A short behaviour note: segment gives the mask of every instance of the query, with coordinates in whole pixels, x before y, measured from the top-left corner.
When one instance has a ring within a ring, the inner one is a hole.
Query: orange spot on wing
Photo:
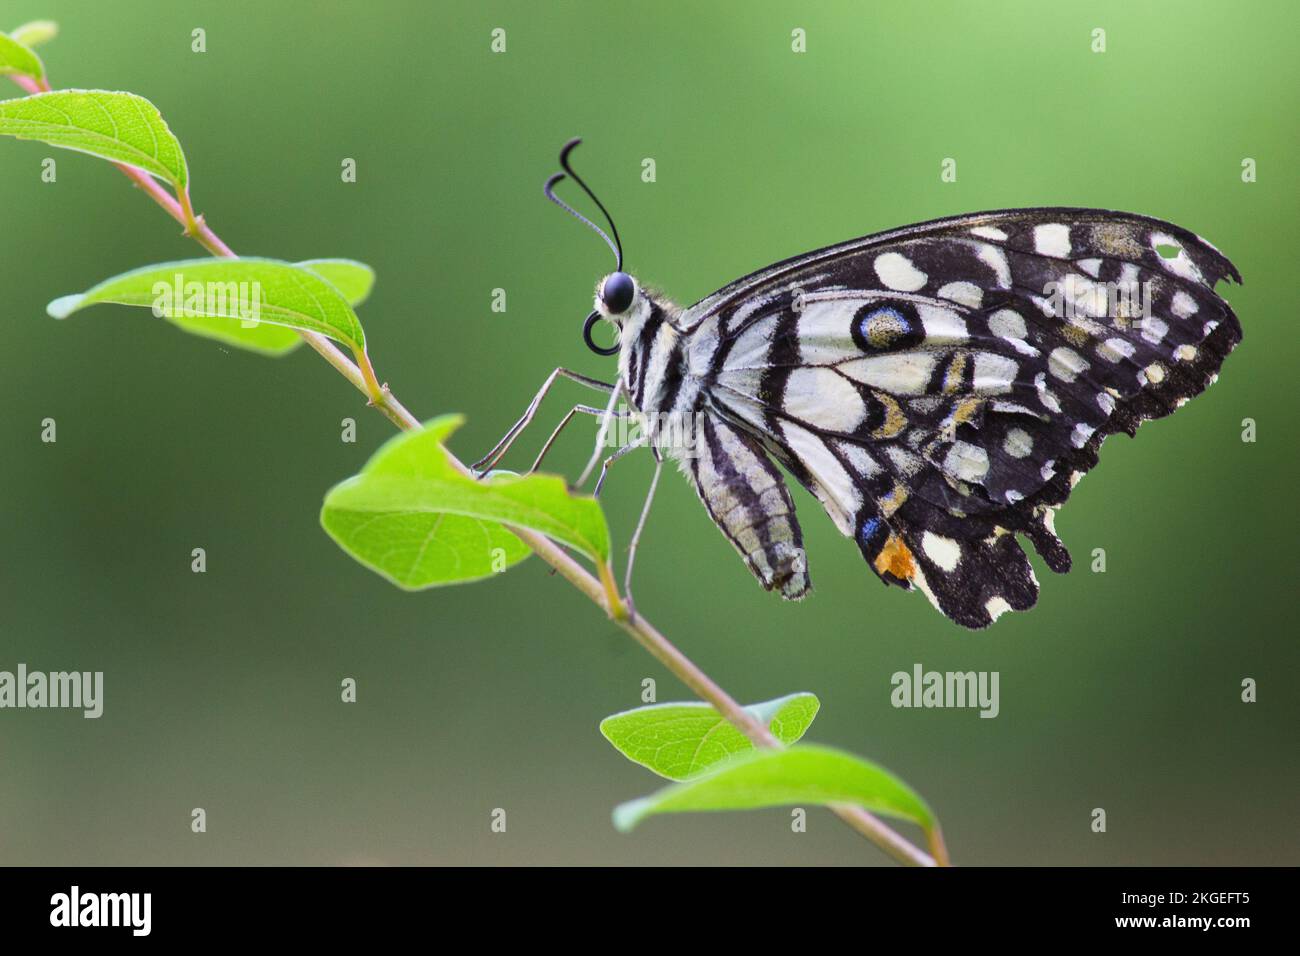
[[[901,580],[909,580],[915,575],[915,565],[913,555],[902,539],[895,535],[891,534],[875,560],[875,569],[882,574],[887,573]]]

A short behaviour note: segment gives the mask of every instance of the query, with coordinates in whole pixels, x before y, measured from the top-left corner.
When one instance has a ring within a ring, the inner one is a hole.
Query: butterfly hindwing
[[[1079,477],[1094,465],[1104,436],[1168,414],[1208,385],[1242,334],[1232,310],[1213,290],[1218,279],[1239,277],[1229,261],[1203,240],[1171,224],[1133,215],[1094,210],[1034,209],[978,214],[904,229],[808,254],[738,281],[683,313],[683,323],[708,352],[707,395],[718,413],[759,438],[821,501],[841,531],[856,538],[873,570],[887,583],[923,589],[944,613],[966,626],[984,626],[1005,610],[1032,606],[1038,587],[1015,533],[1027,535],[1053,571],[1067,571],[1070,557],[1051,526],[1054,513]]]

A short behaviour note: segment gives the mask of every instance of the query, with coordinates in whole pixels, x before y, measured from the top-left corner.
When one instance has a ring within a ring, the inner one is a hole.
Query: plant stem
[[[768,728],[745,709],[639,613],[630,618],[607,567],[602,567],[599,581],[557,543],[530,529],[510,527],[511,532],[597,606],[700,698],[711,705],[759,749],[780,749],[783,745],[770,732]],[[300,330],[299,335],[400,430],[417,430],[423,426],[378,380],[367,354],[358,352],[356,365],[328,338],[317,333]],[[873,815],[854,805],[834,804],[829,807],[844,822],[902,864],[918,866],[951,865],[938,825],[928,832],[929,856]],[[187,234],[216,257],[233,258],[237,256],[193,210],[186,190],[176,199],[149,173],[127,164],[114,165],[183,227]],[[29,93],[49,91],[49,86],[22,76],[11,76],[12,80]],[[448,460],[461,472],[471,477],[471,470],[448,451]]]
[[[619,625],[699,697],[710,704],[759,749],[781,749],[782,745],[764,725],[717,684],[638,612],[634,620],[616,620]],[[877,818],[859,807],[845,804],[831,805],[832,811],[851,827],[901,863],[920,866],[934,866],[937,860],[923,853]],[[934,837],[937,827],[932,832],[932,847],[936,839],[942,847],[941,837]]]

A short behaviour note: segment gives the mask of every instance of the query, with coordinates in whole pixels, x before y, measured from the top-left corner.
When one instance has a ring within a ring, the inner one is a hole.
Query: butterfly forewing
[[[682,313],[685,362],[700,379],[704,408],[760,442],[818,497],[839,529],[855,538],[872,568],[887,583],[922,588],[945,614],[968,627],[985,626],[1004,610],[1030,607],[1038,585],[1014,532],[1027,534],[1053,570],[1066,571],[1070,557],[1052,529],[1053,515],[1079,477],[1096,463],[1096,450],[1106,435],[1167,414],[1206,387],[1242,334],[1235,315],[1213,287],[1222,278],[1240,279],[1232,264],[1204,240],[1172,224],[1129,214],[1083,209],[1028,209],[983,213],[908,227],[807,254],[739,280]]]

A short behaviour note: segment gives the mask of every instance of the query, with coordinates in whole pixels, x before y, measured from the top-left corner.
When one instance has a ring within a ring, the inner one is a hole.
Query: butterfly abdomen
[[[800,600],[811,588],[800,528],[783,478],[754,438],[716,415],[701,415],[695,454],[687,460],[690,476],[709,514],[765,589],[778,591],[785,599]]]

